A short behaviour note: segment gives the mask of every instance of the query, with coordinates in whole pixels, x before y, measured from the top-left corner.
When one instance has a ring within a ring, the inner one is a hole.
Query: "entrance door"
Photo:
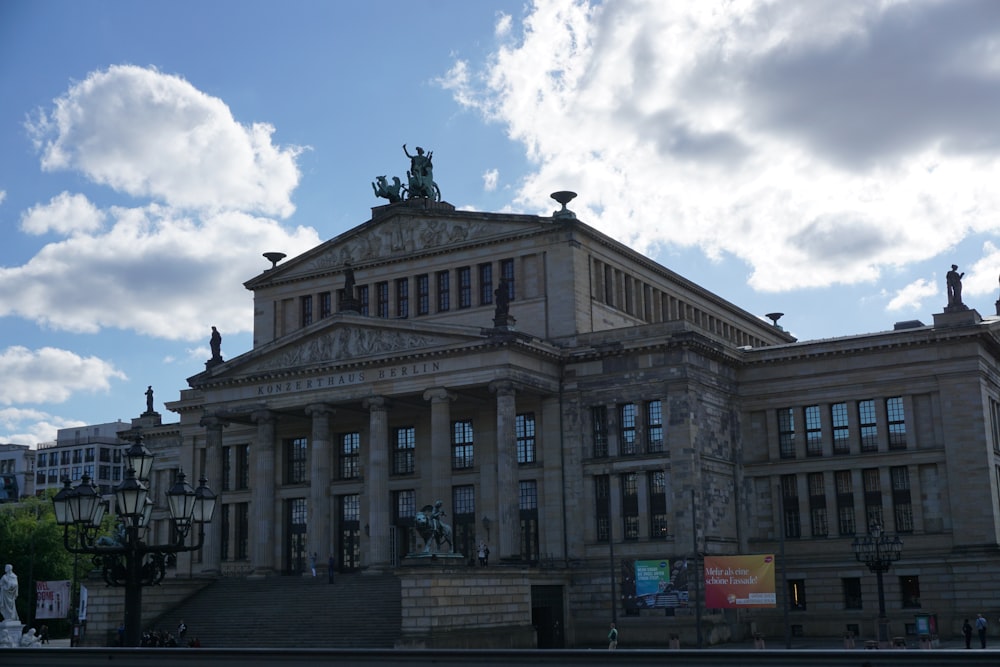
[[[339,509],[340,527],[338,545],[339,555],[338,564],[341,572],[349,572],[359,570],[361,566],[360,551],[360,527],[359,496],[354,495],[339,496]]]
[[[287,575],[301,575],[305,570],[308,557],[307,550],[307,501],[303,498],[285,500],[285,524],[288,528],[285,539],[285,545],[284,570]]]
[[[563,587],[558,585],[538,585],[531,587],[532,609],[532,623],[536,630],[537,644],[538,649],[559,649],[564,648],[563,607]]]

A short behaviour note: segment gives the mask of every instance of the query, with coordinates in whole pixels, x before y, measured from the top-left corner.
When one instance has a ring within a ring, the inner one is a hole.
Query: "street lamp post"
[[[856,537],[852,543],[852,548],[858,561],[864,563],[870,571],[876,574],[879,610],[878,625],[878,640],[880,649],[890,647],[889,636],[889,623],[886,613],[883,574],[888,571],[892,563],[901,559],[902,542],[898,536],[890,536],[883,534],[881,523],[873,522],[869,528],[869,535],[862,537]]]
[[[178,473],[175,482],[166,493],[173,528],[171,540],[164,544],[148,545],[144,540],[154,506],[147,484],[155,456],[143,445],[141,433],[136,433],[133,445],[124,453],[128,469],[125,479],[113,492],[118,524],[115,535],[98,537],[97,533],[110,504],[110,499],[102,497],[87,475],[83,475],[79,484],[73,488],[69,479],[64,479],[64,487],[52,498],[57,524],[64,526],[64,547],[71,553],[92,555],[95,567],[100,568],[107,585],[125,587],[125,646],[139,646],[141,638],[141,610],[142,586],[158,584],[165,575],[167,566],[173,563],[177,553],[198,550],[203,545],[205,523],[211,522],[217,497],[206,485],[206,479],[202,477],[199,488],[193,489],[186,481],[183,471]],[[194,524],[198,525],[197,543],[190,544],[188,537]],[[76,526],[75,545],[70,541],[69,525]]]

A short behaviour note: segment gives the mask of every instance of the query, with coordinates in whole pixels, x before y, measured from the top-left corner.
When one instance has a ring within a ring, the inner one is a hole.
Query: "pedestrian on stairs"
[[[310,565],[312,577],[317,577],[317,570],[316,572],[318,554],[315,551],[310,558]]]
[[[331,554],[328,560],[328,584],[334,584],[335,560],[334,556]]]

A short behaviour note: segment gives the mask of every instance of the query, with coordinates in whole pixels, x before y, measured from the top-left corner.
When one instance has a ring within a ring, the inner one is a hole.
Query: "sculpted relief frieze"
[[[272,370],[306,366],[325,362],[360,358],[384,353],[409,350],[430,345],[436,340],[432,337],[410,332],[375,330],[362,330],[351,328],[341,328],[318,336],[298,346],[275,355],[254,366],[254,370]]]
[[[348,262],[355,264],[372,259],[396,256],[453,244],[483,235],[489,231],[491,226],[484,222],[459,222],[448,220],[420,220],[403,221],[382,226],[365,234],[361,234],[325,252],[312,260],[308,265],[309,270],[336,268]]]

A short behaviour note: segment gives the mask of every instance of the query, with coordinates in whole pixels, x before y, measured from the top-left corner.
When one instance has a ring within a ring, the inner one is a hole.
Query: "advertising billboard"
[[[36,581],[36,606],[35,619],[48,619],[67,618],[70,604],[70,580],[60,580],[58,581]]]
[[[704,556],[705,607],[710,609],[733,608],[776,607],[775,587],[774,554],[758,554],[754,555],[722,556]]]
[[[622,561],[622,593],[623,603],[626,610],[633,610],[661,608],[669,615],[679,608],[687,608],[689,604],[688,582],[690,574],[686,557],[671,559]]]

